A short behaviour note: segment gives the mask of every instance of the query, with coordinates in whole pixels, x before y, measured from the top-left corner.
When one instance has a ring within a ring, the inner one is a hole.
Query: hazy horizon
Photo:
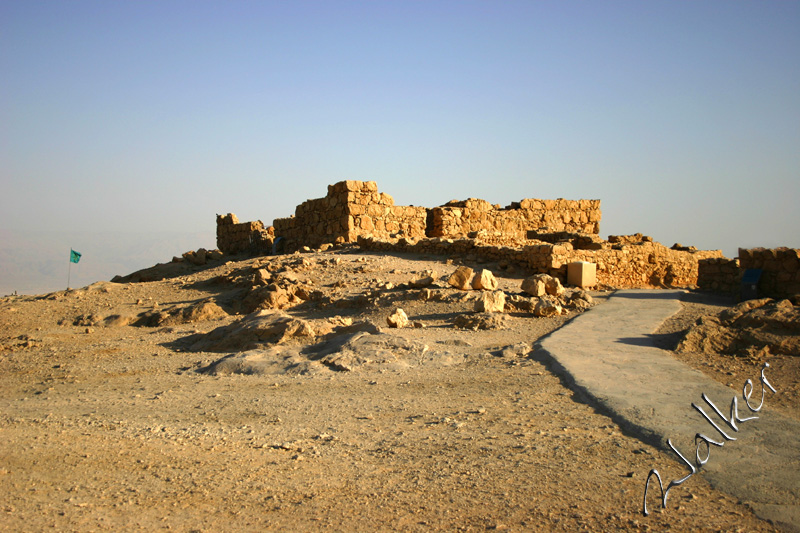
[[[84,253],[70,280],[75,287],[163,262],[190,249],[214,247],[215,215],[234,211],[242,221],[286,217],[304,200],[325,196],[327,185],[345,179],[373,180],[400,205],[434,206],[471,196],[503,205],[525,198],[601,199],[601,235],[643,233],[668,246],[676,242],[735,256],[738,248],[800,246],[800,3],[731,1],[581,2],[260,2],[170,1],[155,3],[89,1],[0,1],[0,182],[0,294],[24,290],[20,286],[66,286],[69,247]]]

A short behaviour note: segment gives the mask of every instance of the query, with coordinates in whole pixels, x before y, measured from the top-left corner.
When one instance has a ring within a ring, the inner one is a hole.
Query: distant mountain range
[[[216,238],[213,231],[195,232],[129,232],[23,231],[0,229],[0,296],[12,294],[43,294],[67,288],[68,281],[72,288],[82,287],[101,280],[109,280],[116,275],[124,275],[155,264],[167,262],[187,251],[201,248],[212,249],[216,247]],[[72,265],[69,261],[71,247],[82,254],[79,263]]]

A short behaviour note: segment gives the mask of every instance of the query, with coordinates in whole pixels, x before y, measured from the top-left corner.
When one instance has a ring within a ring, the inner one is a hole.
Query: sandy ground
[[[157,327],[106,324],[87,327],[90,315],[130,317],[146,311],[212,298],[231,311],[242,296],[242,286],[230,282],[240,273],[298,258],[256,258],[204,268],[190,268],[164,281],[124,284],[100,283],[87,288],[37,297],[8,297],[0,300],[0,527],[9,531],[175,530],[180,531],[390,531],[506,531],[645,530],[774,531],[733,498],[712,489],[698,475],[671,493],[667,510],[657,509],[657,496],[650,501],[651,517],[641,516],[645,476],[655,466],[669,479],[684,472],[674,457],[623,434],[612,421],[579,401],[542,362],[527,356],[537,340],[573,317],[537,318],[522,313],[509,316],[504,329],[471,331],[452,327],[452,317],[471,312],[475,295],[441,288],[442,301],[423,301],[385,283],[401,285],[434,269],[439,276],[453,271],[458,261],[422,257],[361,254],[355,249],[308,255],[304,276],[329,296],[325,304],[309,303],[287,310],[292,316],[320,319],[339,316],[385,325],[385,317],[398,305],[426,327],[390,331],[426,345],[440,359],[403,365],[368,364],[346,373],[317,365],[307,372],[214,376],[196,371],[227,354],[188,351],[183,339],[235,321],[238,317]],[[684,311],[663,325],[661,341],[667,348],[695,317],[726,303],[697,296],[684,302]],[[736,387],[750,371],[720,357],[695,363],[718,379],[736,378]],[[520,276],[489,265],[470,265],[494,270],[507,293],[519,292]],[[776,386],[797,378],[796,366],[769,374]],[[797,395],[775,405],[796,415]],[[606,295],[594,293],[600,306]]]

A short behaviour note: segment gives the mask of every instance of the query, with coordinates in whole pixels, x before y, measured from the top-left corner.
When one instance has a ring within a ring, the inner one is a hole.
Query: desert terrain
[[[76,530],[291,531],[621,531],[644,530],[776,531],[775,527],[697,476],[671,493],[667,509],[659,509],[657,495],[649,498],[650,517],[640,513],[647,472],[656,465],[666,477],[678,477],[684,469],[674,456],[625,434],[608,418],[580,401],[535,353],[536,341],[607,298],[610,290],[591,291],[588,299],[569,287],[562,299],[564,314],[534,316],[535,299],[520,290],[525,273],[472,258],[366,253],[354,246],[339,246],[327,251],[267,257],[222,257],[199,267],[187,261],[163,264],[118,280],[40,296],[11,296],[0,299],[0,529],[8,531]],[[686,335],[695,324],[735,309],[735,299],[688,291],[681,311],[655,332],[659,346],[736,391],[769,360],[769,378],[779,392],[766,398],[767,408],[800,418],[800,358],[763,347],[727,354],[712,350],[709,333]],[[487,291],[456,289],[447,279],[461,265],[492,272],[507,301],[504,313],[480,313],[475,310]],[[401,308],[408,318],[404,328],[391,328],[386,320]],[[798,302],[780,308],[792,318]]]

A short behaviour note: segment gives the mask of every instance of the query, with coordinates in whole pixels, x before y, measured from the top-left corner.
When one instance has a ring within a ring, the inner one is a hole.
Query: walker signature
[[[650,481],[653,476],[657,478],[661,492],[661,502],[662,508],[666,508],[667,497],[671,488],[682,484],[695,474],[700,467],[707,463],[710,457],[711,445],[720,447],[724,446],[724,441],[716,441],[701,433],[696,433],[695,438],[695,457],[697,468],[681,454],[679,450],[672,444],[671,439],[666,440],[669,446],[689,468],[690,473],[681,479],[673,480],[664,488],[660,474],[656,469],[652,469],[648,474],[645,485],[643,507],[643,514],[648,517],[647,496]],[[760,371],[761,393],[761,400],[757,407],[751,405],[750,400],[754,387],[752,380],[747,379],[743,387],[743,400],[751,412],[759,412],[764,404],[765,392],[765,387],[770,389],[773,393],[778,392],[770,383],[764,374],[765,369],[770,367],[766,361]],[[706,394],[702,393],[701,397],[725,424],[732,430],[738,432],[737,424],[759,418],[755,416],[744,418],[740,418],[738,411],[738,398],[734,396],[731,403],[730,415],[727,419]],[[709,416],[699,405],[692,403],[692,407],[696,409],[726,441],[734,441],[738,439],[729,435],[716,423]],[[704,448],[703,452],[704,458],[701,458],[701,448]]]

